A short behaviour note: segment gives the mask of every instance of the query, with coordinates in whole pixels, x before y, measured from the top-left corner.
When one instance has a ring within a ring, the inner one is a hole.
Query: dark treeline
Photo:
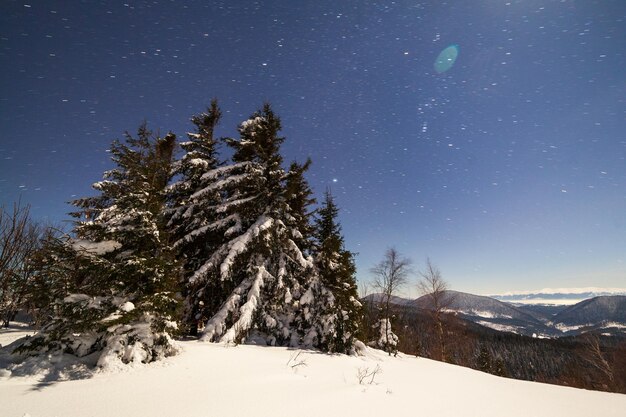
[[[453,314],[444,314],[447,362],[510,378],[598,390],[626,393],[626,337],[617,336],[585,335],[552,339],[542,339],[493,330],[459,318]],[[437,330],[432,314],[426,311],[394,305],[392,322],[394,333],[399,336],[398,351],[441,361]],[[373,303],[364,303],[364,329],[369,329],[380,314],[380,307]]]

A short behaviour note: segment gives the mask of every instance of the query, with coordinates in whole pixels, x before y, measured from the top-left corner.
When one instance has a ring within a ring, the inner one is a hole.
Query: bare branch
[[[419,293],[427,296],[431,304],[431,309],[439,313],[451,306],[454,302],[456,297],[448,291],[449,287],[448,283],[444,280],[438,267],[432,264],[431,260],[427,258],[425,270],[418,272],[422,279],[417,283]]]
[[[363,282],[359,282],[359,298],[363,299],[364,298],[369,294],[369,283],[365,282],[361,281]]]
[[[612,383],[614,379],[613,371],[611,367],[604,357],[600,344],[599,338],[596,334],[588,333],[583,336],[583,344],[582,357],[587,363],[599,371]]]
[[[297,369],[297,367],[302,366],[306,367],[308,365],[306,361],[306,358],[299,358],[302,351],[298,351],[297,354],[292,354],[288,361],[286,365],[291,367],[293,369]]]
[[[411,260],[407,258],[402,257],[395,248],[389,248],[386,252],[382,261],[370,269],[374,276],[373,287],[378,290],[386,296],[390,297],[406,284],[411,271]]]
[[[442,361],[446,361],[446,356],[444,334],[444,325],[442,317],[442,313],[450,307],[454,302],[456,297],[449,290],[448,284],[442,277],[440,270],[427,258],[425,270],[419,272],[421,279],[418,283],[418,289],[421,294],[425,295],[429,303],[429,308],[436,326],[439,340],[439,352]]]
[[[395,248],[389,248],[386,252],[382,261],[370,269],[374,276],[373,287],[382,294],[383,314],[385,319],[390,324],[390,305],[391,297],[401,288],[406,284],[411,273],[411,260],[402,256]],[[387,341],[386,345],[390,347],[389,332],[387,332]],[[391,350],[387,352],[391,355]]]
[[[371,370],[367,367],[363,368],[357,368],[357,377],[359,384],[363,385],[367,377],[371,379],[367,383],[371,385],[374,381],[375,377],[382,372],[382,368],[377,364],[375,369]]]
[[[0,207],[0,308],[3,324],[7,326],[19,307],[25,295],[27,282],[32,272],[29,264],[29,260],[38,245],[41,232],[41,227],[30,219],[30,206],[21,206],[20,201],[13,205],[13,211],[7,210],[4,206]]]

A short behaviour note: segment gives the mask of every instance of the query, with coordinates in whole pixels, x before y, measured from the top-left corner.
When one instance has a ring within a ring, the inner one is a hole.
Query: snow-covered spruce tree
[[[312,197],[313,193],[303,174],[309,169],[311,162],[310,157],[303,165],[296,162],[291,163],[286,176],[286,188],[285,193],[290,215],[286,222],[291,226],[292,234],[292,239],[305,254],[309,255],[313,252],[315,230],[311,222],[312,214],[310,207],[317,201]]]
[[[327,351],[329,350],[328,340],[333,338],[335,333],[334,297],[329,288],[323,284],[316,265],[314,270],[308,271],[313,273],[307,277],[307,288],[300,299],[294,324],[300,334],[303,335],[302,344],[306,346],[314,346]],[[312,192],[304,176],[312,161],[308,159],[303,165],[293,161],[286,175],[286,186],[285,195],[288,211],[285,222],[291,232],[291,237],[304,254],[314,257],[316,252],[315,227],[312,223],[312,213],[309,207],[315,203]]]
[[[362,318],[362,305],[358,300],[357,287],[355,279],[356,268],[354,262],[354,255],[344,247],[344,242],[340,225],[337,221],[337,216],[339,211],[329,190],[327,190],[323,204],[317,211],[317,217],[315,225],[316,249],[315,261],[322,285],[330,291],[334,297],[333,304],[326,309],[325,314],[330,316],[329,322],[332,323],[332,330],[321,342],[322,349],[333,352],[351,353]]]
[[[284,139],[278,136],[280,129],[280,121],[267,104],[239,126],[240,139],[228,139],[227,143],[233,150],[233,163],[203,174],[217,179],[216,186],[222,193],[222,203],[216,210],[222,221],[236,221],[224,233],[225,241],[190,279],[192,283],[198,280],[209,281],[214,280],[227,295],[220,308],[208,321],[202,332],[202,340],[228,342],[245,340],[249,342],[283,345],[300,345],[308,332],[309,324],[298,319],[300,312],[315,301],[311,291],[307,291],[315,277],[315,267],[296,242],[304,234],[296,229],[298,222],[287,202],[289,198],[285,185],[288,175],[281,166],[280,146]],[[306,320],[312,319],[310,314],[304,314]]]
[[[377,340],[369,344],[374,346],[391,354],[397,355],[398,349],[397,347],[399,340],[398,336],[394,333],[393,333],[390,319],[383,318],[379,320],[377,324],[374,327],[378,329],[379,336]]]
[[[185,297],[183,319],[187,331],[192,335],[197,335],[198,323],[204,321],[215,313],[227,294],[223,294],[219,280],[209,279],[210,274],[195,274],[198,270],[225,241],[225,235],[240,230],[237,215],[225,216],[216,211],[221,203],[221,189],[224,183],[220,183],[221,177],[219,167],[223,165],[218,156],[217,147],[214,131],[221,117],[221,112],[214,98],[206,112],[193,116],[191,120],[195,127],[195,132],[188,134],[188,141],[180,144],[185,154],[174,165],[173,174],[178,180],[168,188],[169,200],[166,215],[177,255],[183,262],[183,274],[181,287]],[[230,233],[225,232],[233,227]]]
[[[74,238],[56,242],[48,256],[49,262],[63,263],[56,273],[65,285],[54,285],[59,296],[55,302],[55,317],[42,331],[20,348],[22,352],[68,353],[82,357],[93,353],[99,367],[111,367],[121,363],[150,362],[176,353],[177,349],[171,337],[177,326],[175,320],[178,303],[175,297],[178,270],[170,249],[162,215],[165,199],[165,188],[169,179],[175,138],[172,133],[163,138],[155,138],[144,124],[139,128],[137,137],[126,134],[126,144],[114,140],[110,152],[117,167],[104,173],[104,179],[93,186],[101,195],[73,201],[80,210],[72,214],[77,219],[74,225]],[[68,272],[71,280],[59,276]]]

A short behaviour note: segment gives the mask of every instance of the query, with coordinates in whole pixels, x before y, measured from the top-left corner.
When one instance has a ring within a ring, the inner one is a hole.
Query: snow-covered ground
[[[504,332],[508,332],[517,334],[520,332],[519,331],[518,327],[510,325],[501,324],[484,321],[477,321],[476,323],[489,328],[499,331]]]
[[[495,313],[490,311],[476,310],[472,309],[468,310],[464,310],[460,309],[458,310],[444,309],[445,312],[459,313],[465,315],[486,318],[495,318],[512,319],[512,316],[508,315]]]
[[[356,357],[323,354],[312,351],[250,346],[229,346],[192,341],[181,342],[183,353],[160,363],[140,366],[113,373],[97,373],[89,379],[41,382],[40,377],[16,377],[0,376],[0,415],[4,417],[89,416],[185,416],[299,416],[454,416],[551,416],[623,416],[626,409],[626,395],[597,392],[501,378],[465,368],[400,354],[395,358],[376,350],[367,350],[366,356]],[[372,378],[365,378],[360,385],[357,374],[366,370],[373,371],[378,367],[381,371]],[[0,337],[6,343],[18,335],[13,331],[10,338],[4,330]]]
[[[29,328],[26,324],[17,322],[11,322],[9,328],[0,327],[0,347],[5,346],[22,337],[29,335],[33,335],[35,332]]]

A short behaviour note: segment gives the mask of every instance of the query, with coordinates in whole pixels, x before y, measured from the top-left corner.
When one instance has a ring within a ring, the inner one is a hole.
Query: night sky
[[[173,130],[182,140],[192,127],[189,119],[217,97],[224,112],[218,135],[236,136],[236,125],[269,100],[283,121],[285,161],[313,159],[308,178],[318,197],[329,186],[336,197],[348,249],[357,253],[358,280],[370,280],[369,270],[391,245],[413,260],[418,270],[430,256],[452,288],[480,294],[551,287],[626,287],[626,1],[543,1],[485,0],[441,2],[344,0],[288,1],[152,1],[148,2],[42,1],[1,1],[0,10],[0,204],[30,203],[34,217],[57,222],[67,220],[69,199],[95,194],[90,185],[112,166],[106,148],[127,129],[133,133],[143,120],[162,135]]]

